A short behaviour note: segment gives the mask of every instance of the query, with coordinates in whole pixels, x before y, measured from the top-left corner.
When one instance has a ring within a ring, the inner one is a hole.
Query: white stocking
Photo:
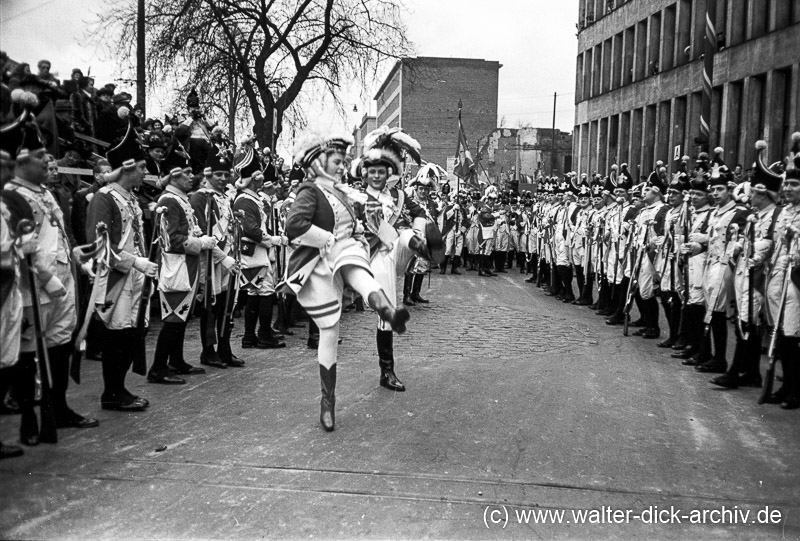
[[[370,294],[381,289],[381,285],[363,268],[351,265],[347,265],[340,270],[345,282],[366,300],[367,300]]]
[[[323,329],[319,329],[318,360],[320,365],[324,366],[327,370],[337,363],[339,328],[338,321],[333,327]]]

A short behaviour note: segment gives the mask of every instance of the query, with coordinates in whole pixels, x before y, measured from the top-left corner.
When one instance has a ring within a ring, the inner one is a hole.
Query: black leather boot
[[[327,370],[323,365],[319,365],[322,397],[320,403],[320,425],[328,432],[335,430],[335,398],[336,376],[336,364],[334,364]]]
[[[403,304],[407,306],[415,306],[415,303],[411,297],[412,286],[413,284],[413,277],[409,274],[404,274],[403,297]]]
[[[424,279],[425,275],[421,274],[413,275],[412,288],[411,299],[416,303],[424,304],[428,304],[430,301],[421,297],[420,293]]]
[[[448,262],[450,258],[449,256],[445,256],[444,260],[440,266],[440,270],[439,274],[443,275],[446,274]]]
[[[451,273],[453,275],[460,275],[462,274],[458,271],[458,267],[460,264],[460,258],[457,256],[453,256],[452,260]]]
[[[246,298],[246,303],[244,311],[244,334],[241,345],[242,349],[255,348],[258,341],[256,334],[256,329],[258,321],[261,297],[248,295]]]
[[[374,309],[382,320],[390,324],[393,330],[399,334],[405,333],[406,329],[405,323],[411,318],[409,313],[404,307],[396,308],[393,306],[383,290],[379,290],[370,293],[367,300],[370,307]]]
[[[314,350],[318,349],[320,336],[319,333],[319,328],[310,317],[308,323],[308,328],[309,334],[307,342],[307,347]]]
[[[377,347],[379,358],[379,364],[381,371],[380,382],[380,386],[398,392],[404,392],[406,389],[404,385],[396,376],[394,372],[393,341],[393,336],[391,331],[383,331],[379,329],[376,335]]]

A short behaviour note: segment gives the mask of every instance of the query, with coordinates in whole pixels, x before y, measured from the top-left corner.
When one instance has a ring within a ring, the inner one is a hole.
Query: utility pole
[[[137,101],[144,113],[144,117],[146,117],[145,71],[145,0],[138,0],[137,21],[137,74],[136,78],[137,86]]]
[[[557,93],[554,93],[553,121],[552,126],[551,154],[551,174],[556,170],[555,159],[556,156],[555,151],[555,135],[556,117],[556,113]]]

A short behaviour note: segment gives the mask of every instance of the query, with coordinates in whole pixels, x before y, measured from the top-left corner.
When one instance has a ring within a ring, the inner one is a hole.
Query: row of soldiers
[[[147,174],[146,153],[131,121],[123,139],[108,151],[95,170],[101,181],[83,191],[78,198],[85,206],[81,221],[86,243],[78,246],[70,232],[69,208],[61,205],[47,183],[49,178],[45,140],[31,112],[36,98],[24,95],[21,115],[2,127],[2,298],[0,324],[4,342],[0,364],[3,395],[10,386],[21,414],[20,441],[26,445],[57,441],[56,428],[89,428],[99,425],[98,420],[79,414],[67,405],[68,378],[80,382],[80,363],[86,345],[93,347],[102,361],[102,409],[131,412],[147,410],[149,401],[130,392],[125,383],[128,371],[144,375],[151,383],[174,385],[186,384],[185,376],[203,373],[206,369],[186,361],[183,349],[189,315],[199,314],[202,345],[201,364],[222,369],[245,365],[230,349],[234,307],[239,299],[244,315],[243,348],[285,348],[284,335],[272,327],[277,303],[276,284],[282,275],[288,240],[281,232],[280,221],[292,204],[293,192],[281,203],[265,189],[264,168],[253,145],[246,146],[235,159],[228,153],[211,153],[201,174],[193,172],[188,155],[177,147],[164,161],[165,173],[158,181],[159,198],[147,206],[138,195]],[[149,367],[145,344],[153,298],[157,300],[162,323]],[[38,376],[41,380],[41,423],[34,410]],[[0,456],[16,456],[22,449],[9,445],[0,447]],[[291,314],[293,297],[287,297],[280,305]],[[289,325],[288,316],[279,323],[284,329]]]
[[[710,383],[732,390],[741,386],[765,387],[761,401],[779,404],[785,409],[800,408],[800,175],[800,134],[793,134],[793,146],[785,160],[768,166],[764,163],[765,141],[757,142],[759,153],[752,180],[737,184],[724,161],[722,148],[716,148],[712,157],[702,152],[691,170],[689,157],[684,157],[671,179],[661,161],[645,182],[634,186],[625,164],[614,166],[606,179],[596,178],[590,183],[573,176],[562,182],[546,183],[534,202],[515,215],[517,246],[525,246],[527,265],[522,271],[533,273],[525,282],[534,283],[555,299],[595,310],[610,325],[638,328],[630,334],[647,339],[663,339],[656,344],[699,372],[719,374]],[[781,361],[784,383],[777,392],[770,392],[775,359]],[[767,345],[771,360],[767,381],[763,380],[760,368],[761,348]],[[733,321],[736,344],[730,363],[727,354],[729,321]],[[659,301],[668,328],[661,331]],[[633,305],[638,309],[639,319],[629,321]],[[487,204],[477,215],[488,215],[492,204]],[[505,214],[502,210],[494,212],[495,224]]]

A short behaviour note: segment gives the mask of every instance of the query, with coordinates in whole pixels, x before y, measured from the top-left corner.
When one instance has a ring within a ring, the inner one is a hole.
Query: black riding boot
[[[261,297],[252,295],[246,296],[246,303],[244,309],[244,334],[242,340],[242,348],[255,348],[257,344],[258,340],[256,333],[256,329],[258,322]]]
[[[404,274],[403,299],[403,304],[409,306],[415,306],[415,303],[412,298],[413,277],[409,274]]]
[[[415,303],[428,304],[430,301],[421,297],[420,293],[421,289],[425,276],[424,274],[414,274],[413,277],[412,287],[411,298]]]
[[[573,303],[578,304],[583,301],[584,297],[585,279],[583,267],[577,266],[575,269],[575,277],[577,285],[578,297]]]
[[[322,394],[320,404],[320,425],[328,432],[335,430],[335,398],[336,376],[336,369],[337,365],[333,364],[329,369],[324,367],[323,365],[319,365],[320,372],[321,392]]]
[[[449,256],[445,256],[444,260],[440,266],[440,274],[444,275],[447,271],[448,262],[450,258]],[[455,256],[453,259],[455,260]]]
[[[453,256],[452,260],[451,273],[451,274],[456,275],[460,275],[462,274],[458,271],[458,267],[460,264],[460,258],[457,256]]]
[[[563,287],[563,292],[562,296],[563,302],[571,302],[575,300],[575,298],[572,287],[573,273],[571,266],[567,265],[559,266],[559,275],[561,278],[561,283]]]
[[[388,389],[399,392],[404,392],[406,389],[404,385],[396,376],[394,372],[393,341],[393,333],[390,331],[383,331],[378,328],[376,336],[377,347],[379,358],[379,365],[381,370],[380,385]]]

